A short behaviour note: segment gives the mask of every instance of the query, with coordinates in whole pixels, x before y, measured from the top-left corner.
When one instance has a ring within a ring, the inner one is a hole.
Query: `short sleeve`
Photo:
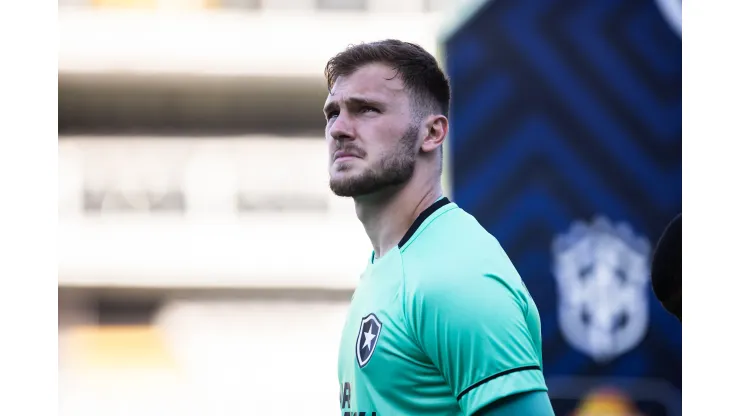
[[[532,391],[547,391],[540,363],[540,346],[536,346],[534,339],[540,339],[538,334],[534,337],[528,324],[529,298],[523,285],[512,286],[505,280],[490,274],[458,278],[420,278],[416,284],[408,285],[405,297],[405,310],[410,332],[415,336],[420,347],[442,374],[452,389],[464,414],[469,415],[492,402],[514,394]],[[535,328],[539,332],[539,320]]]

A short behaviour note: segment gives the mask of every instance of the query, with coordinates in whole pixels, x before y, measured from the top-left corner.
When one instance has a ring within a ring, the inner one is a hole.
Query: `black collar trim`
[[[452,202],[446,197],[444,197],[434,203],[426,209],[417,217],[403,237],[400,241],[398,245],[399,249],[403,247],[411,238],[415,233],[424,221],[439,209]]]

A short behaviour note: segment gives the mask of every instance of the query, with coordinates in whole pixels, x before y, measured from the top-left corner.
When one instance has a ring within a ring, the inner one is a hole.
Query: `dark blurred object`
[[[651,280],[654,293],[666,310],[681,320],[682,300],[682,217],[680,213],[667,227],[660,238],[656,246],[651,269]]]

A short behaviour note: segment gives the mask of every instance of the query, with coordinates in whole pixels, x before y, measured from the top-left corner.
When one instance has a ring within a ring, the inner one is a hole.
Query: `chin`
[[[348,162],[344,162],[336,163],[332,165],[330,169],[330,173],[332,178],[345,179],[360,175],[363,173],[363,169],[360,167],[352,164],[352,162]]]
[[[362,177],[361,172],[353,172],[343,171],[341,172],[331,172],[329,184],[330,188],[335,195],[342,197],[354,197],[362,192]]]
[[[334,169],[331,173],[329,178],[331,183],[350,183],[355,182],[355,178],[357,178],[361,176],[359,172],[351,172],[347,170],[337,172]]]

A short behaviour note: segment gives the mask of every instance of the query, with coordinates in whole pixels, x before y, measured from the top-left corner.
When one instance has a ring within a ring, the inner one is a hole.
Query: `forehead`
[[[406,98],[406,92],[400,74],[395,70],[385,64],[373,63],[361,67],[351,74],[338,77],[327,99],[327,103],[342,101],[354,97],[361,97],[367,99],[383,101],[387,102],[396,100],[401,101]]]

